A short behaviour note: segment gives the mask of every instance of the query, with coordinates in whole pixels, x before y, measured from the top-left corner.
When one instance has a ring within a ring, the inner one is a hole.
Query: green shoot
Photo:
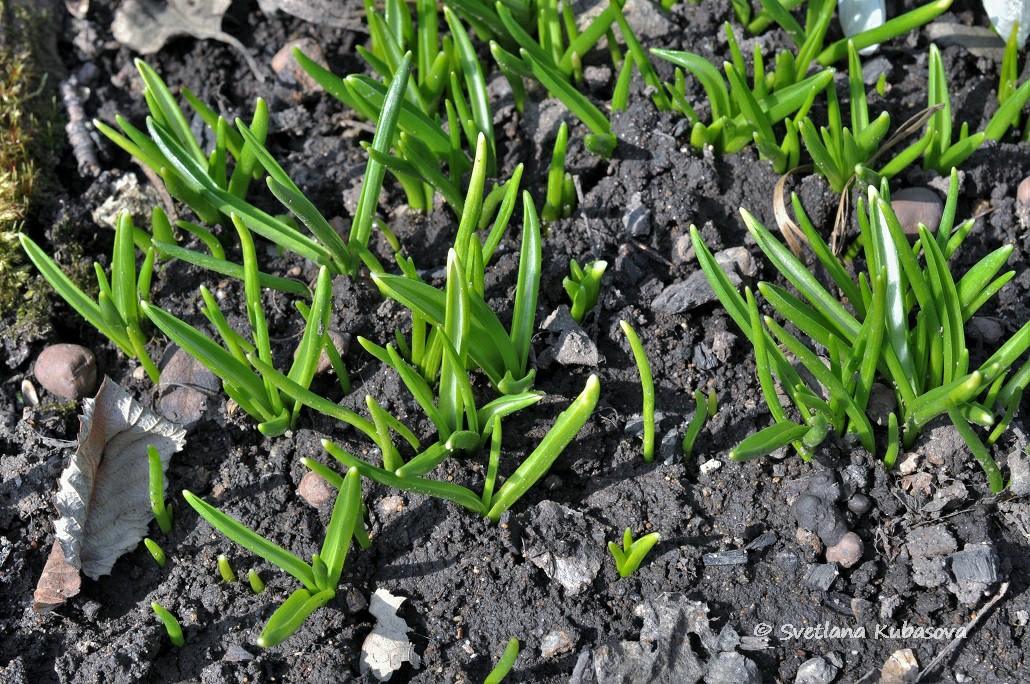
[[[156,542],[149,538],[145,538],[144,543],[147,549],[159,566],[163,567],[166,563],[166,556],[164,552]]]
[[[184,639],[181,627],[176,617],[156,602],[151,602],[152,611],[161,619],[165,627],[171,642],[175,647],[180,648],[184,645]]]
[[[250,587],[253,593],[258,594],[262,593],[265,588],[265,584],[258,573],[254,569],[250,569],[247,576]]]
[[[232,583],[237,581],[237,577],[232,569],[227,557],[223,554],[220,554],[217,558],[217,565],[220,577],[227,583]]]
[[[661,539],[660,533],[652,532],[634,540],[630,528],[625,528],[622,549],[614,542],[608,542],[608,548],[614,559],[620,577],[627,578],[638,570],[646,555]]]
[[[172,529],[172,509],[171,505],[166,506],[164,498],[165,484],[163,469],[160,456],[156,449],[152,445],[147,448],[149,472],[149,493],[151,505],[156,520],[162,532],[167,535]]]
[[[568,129],[564,120],[560,125],[552,155],[547,182],[546,200],[540,216],[545,224],[550,223],[560,218],[566,218],[571,215],[575,208],[577,199],[571,175],[565,171]]]
[[[512,637],[509,641],[502,655],[495,666],[484,680],[484,684],[500,684],[512,669],[520,651],[520,645],[517,638]]]
[[[247,528],[232,518],[187,491],[183,491],[184,498],[206,521],[236,543],[290,574],[303,585],[272,615],[258,639],[258,644],[266,648],[280,643],[294,633],[310,613],[333,598],[338,587],[352,538],[361,533],[361,496],[360,477],[357,469],[349,469],[345,478],[337,478],[339,491],[320,552],[313,555],[311,563],[307,562]],[[221,571],[223,565],[220,558],[219,566]],[[225,567],[232,574],[226,562]]]
[[[149,299],[149,285],[154,264],[153,246],[147,245],[147,257],[137,277],[134,238],[136,231],[127,212],[119,216],[115,234],[115,244],[111,264],[110,281],[98,263],[94,263],[99,293],[98,299],[94,301],[75,285],[71,280],[41,248],[24,233],[17,233],[22,247],[39,271],[61,297],[80,315],[129,357],[138,359],[154,384],[159,381],[160,373],[146,350],[146,340],[142,331],[142,300]]]
[[[695,391],[694,396],[696,407],[682,442],[681,448],[684,454],[684,459],[690,459],[693,453],[694,445],[706,421],[709,416],[714,416],[716,410],[714,401],[710,401],[706,404],[703,392],[700,389]],[[715,394],[710,394],[709,399],[713,398]]]
[[[571,301],[570,313],[577,322],[582,322],[586,314],[596,306],[600,291],[600,281],[607,267],[607,262],[602,260],[589,262],[582,268],[574,258],[570,263],[571,276],[563,279],[563,285]]]
[[[655,439],[655,390],[650,365],[644,348],[638,336],[630,324],[625,321],[620,321],[620,325],[628,340],[636,362],[641,380],[643,399],[643,409],[642,413],[644,429],[643,436],[643,455],[645,463],[651,463],[654,457]]]

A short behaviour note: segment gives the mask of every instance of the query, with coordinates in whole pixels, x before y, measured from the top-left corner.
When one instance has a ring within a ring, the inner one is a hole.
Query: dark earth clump
[[[501,176],[525,161],[524,182],[540,202],[558,119],[571,124],[568,165],[583,199],[573,217],[553,223],[547,236],[537,323],[568,302],[561,284],[570,259],[609,261],[598,307],[584,319],[583,330],[597,348],[598,367],[550,363],[536,377],[547,398],[505,423],[501,475],[509,475],[596,371],[603,394],[593,417],[551,470],[495,527],[455,505],[364,483],[373,546],[349,555],[340,592],[283,645],[262,651],[253,641],[274,608],[295,588],[293,579],[224,539],[175,495],[175,526],[167,537],[152,529],[170,561],[160,569],[142,546],[118,561],[111,576],[84,581],[82,594],[51,614],[32,612],[32,592],[54,538],[52,497],[77,427],[77,406],[40,390],[41,404],[23,407],[18,393],[38,354],[49,344],[74,341],[95,352],[97,368],[150,406],[170,400],[109,343],[59,301],[38,330],[3,336],[0,364],[6,371],[0,398],[0,682],[358,682],[361,643],[374,625],[368,598],[379,587],[406,598],[401,610],[423,665],[398,671],[391,682],[480,682],[513,635],[523,643],[511,682],[732,681],[858,680],[907,647],[924,668],[950,639],[878,635],[876,626],[960,628],[1008,581],[1008,593],[932,676],[940,681],[1017,681],[1029,656],[1030,505],[1009,493],[991,497],[983,474],[950,426],[931,424],[894,471],[840,440],[827,441],[816,465],[791,457],[723,464],[728,448],[770,423],[746,340],[708,293],[690,291],[691,305],[669,312],[653,305],[667,288],[698,277],[687,230],[694,223],[713,252],[744,246],[738,274],[744,283],[777,278],[738,219],[740,206],[773,227],[772,195],[778,178],[752,147],[726,158],[693,149],[677,115],[656,112],[639,81],[612,126],[621,143],[607,162],[582,149],[583,127],[537,89],[520,117],[499,74],[492,74]],[[169,471],[170,493],[188,488],[301,557],[318,550],[329,514],[298,495],[306,456],[328,463],[319,441],[326,436],[361,457],[371,446],[334,421],[305,411],[295,432],[268,440],[218,392],[207,392],[178,408],[196,421]],[[228,118],[249,115],[255,97],[266,97],[272,112],[270,151],[326,217],[348,224],[366,161],[358,144],[372,129],[324,93],[301,93],[295,78],[258,81],[237,52],[221,43],[179,38],[148,59],[174,90],[186,86]],[[976,325],[999,335],[970,335],[972,362],[982,361],[1030,316],[1027,215],[1014,196],[1030,169],[1030,147],[990,142],[973,155],[960,170],[959,218],[985,212],[952,266],[961,272],[992,249],[1013,242],[1015,276]],[[52,160],[58,182],[37,204],[25,230],[59,260],[89,276],[91,260],[107,266],[114,232],[92,217],[125,176],[152,187],[137,165],[99,135],[94,139],[104,174],[84,178],[66,146]],[[146,111],[131,52],[113,42],[109,29],[115,2],[94,0],[82,20],[56,13],[53,26],[65,74],[78,74],[86,116],[142,122]],[[353,48],[367,40],[362,33],[261,14],[254,2],[234,2],[223,24],[265,66],[288,40],[310,38],[337,74],[362,69]],[[654,10],[640,36],[645,45],[692,50],[719,63],[730,54],[720,26],[734,17],[728,0],[678,4],[666,18]],[[423,216],[406,210],[399,187],[389,179],[379,210],[407,253],[437,284],[457,223],[445,205]],[[315,379],[315,390],[358,409],[368,393],[424,437],[433,431],[396,376],[352,343],[344,356],[354,387],[345,398],[331,374]],[[245,320],[242,285],[173,261],[155,274],[153,301],[205,330],[197,288],[206,282],[234,325]],[[332,329],[384,343],[409,323],[405,309],[382,299],[369,279],[335,279]],[[926,106],[926,37],[918,31],[880,48],[891,72],[886,96],[870,95],[870,110],[887,109],[896,125]],[[981,131],[994,109],[999,66],[955,46],[943,49],[955,117]],[[647,465],[626,425],[640,415],[640,383],[619,319],[630,321],[640,334],[654,368],[663,454]],[[487,275],[487,300],[510,321],[521,220],[517,215]],[[663,536],[636,574],[621,580],[604,546],[626,527]],[[286,364],[301,330],[290,296],[269,291],[264,300],[278,365]],[[720,405],[685,462],[675,448],[695,407],[692,392],[712,388]],[[838,200],[817,178],[793,181],[816,226],[829,234]],[[295,255],[259,250],[263,270],[312,282],[316,269]],[[215,559],[225,552],[241,578],[253,567],[269,585],[262,595],[219,579]],[[1029,429],[1025,404],[994,452],[1015,465]],[[187,644],[175,650],[149,605],[156,600],[180,618]],[[826,550],[853,532],[864,550],[850,568],[827,562]],[[459,484],[479,485],[486,469],[481,461],[448,461],[444,472]],[[978,2],[960,0],[940,20],[988,25]],[[785,627],[865,627],[866,638],[798,635]],[[789,42],[782,30],[741,41],[746,53],[759,41],[768,59]],[[912,167],[892,187],[943,187],[935,175]],[[600,68],[588,72],[590,93],[607,100],[614,80]],[[542,358],[555,336],[541,331],[533,353]],[[254,191],[255,203],[277,212],[272,196]],[[703,101],[700,85],[687,79],[693,103]],[[166,341],[156,339],[150,356],[161,359]],[[890,7],[893,15],[916,5],[906,0]],[[390,246],[380,240],[372,246],[387,260]]]

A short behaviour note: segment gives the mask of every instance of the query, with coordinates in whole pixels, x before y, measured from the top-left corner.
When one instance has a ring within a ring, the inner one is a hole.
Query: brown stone
[[[850,568],[861,560],[864,549],[864,544],[859,536],[853,532],[847,532],[840,540],[837,544],[827,548],[826,553],[826,558],[827,562],[835,562],[846,568]]]
[[[328,68],[321,46],[314,40],[308,37],[302,37],[288,42],[276,53],[271,62],[271,67],[283,82],[297,85],[301,91],[307,94],[315,93],[322,90],[321,86],[304,70],[294,55],[293,50],[297,48],[313,61],[322,66]]]
[[[923,187],[901,189],[891,195],[891,205],[905,234],[914,241],[919,235],[918,226],[921,222],[934,234],[942,218],[944,205],[939,195],[933,190]]]
[[[1016,196],[1019,203],[1025,205],[1030,204],[1030,177],[1026,177],[1018,186]]]
[[[73,344],[56,344],[48,347],[38,356],[34,368],[34,374],[43,388],[56,395],[66,399],[78,400],[93,393],[96,388],[97,376],[96,360],[92,352],[84,347]]]
[[[320,475],[313,471],[309,471],[303,477],[298,487],[298,494],[311,505],[320,509],[336,499],[336,490]]]

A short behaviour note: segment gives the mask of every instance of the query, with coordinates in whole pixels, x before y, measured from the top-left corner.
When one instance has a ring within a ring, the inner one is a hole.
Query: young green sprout
[[[625,321],[620,321],[620,325],[628,340],[634,356],[640,377],[643,397],[643,408],[642,412],[643,424],[643,455],[645,463],[651,463],[654,457],[655,439],[655,393],[652,373],[645,349],[634,329]]]
[[[159,566],[163,567],[166,562],[166,555],[158,544],[150,538],[145,538],[144,541],[145,546]]]
[[[565,165],[568,131],[564,120],[560,125],[552,155],[547,182],[546,200],[540,216],[545,224],[550,223],[560,218],[565,218],[571,215],[575,208],[576,202],[575,186],[571,175],[565,171]]]
[[[573,258],[570,262],[571,275],[563,279],[563,285],[571,301],[570,315],[578,322],[582,322],[586,314],[596,306],[600,291],[600,281],[607,267],[607,262],[602,260],[590,261],[583,268]]]
[[[251,568],[248,572],[248,582],[254,594],[259,594],[263,592],[265,588],[265,584],[258,573],[258,572]]]
[[[108,279],[99,263],[93,263],[98,285],[98,298],[94,301],[75,285],[72,281],[41,248],[24,233],[19,232],[18,237],[24,250],[39,271],[60,296],[82,317],[104,335],[128,357],[138,359],[152,381],[157,384],[160,376],[159,371],[146,350],[146,341],[140,324],[143,319],[141,300],[148,300],[155,259],[155,252],[148,236],[134,227],[128,213],[124,212],[119,216],[115,232],[110,278]],[[136,238],[146,255],[138,276],[136,268]]]
[[[965,240],[974,222],[955,223],[958,195],[957,173],[953,168],[942,220],[934,233],[921,225],[918,244],[913,248],[892,209],[886,180],[858,201],[857,214],[867,270],[856,281],[811,224],[797,197],[793,197],[794,209],[809,245],[842,297],[833,296],[806,266],[749,213],[741,211],[746,225],[765,255],[801,296],[797,296],[771,283],[760,283],[758,289],[773,310],[828,352],[828,363],[770,316],[761,316],[750,288],[742,298],[693,227],[690,233],[703,270],[724,307],[754,346],[759,383],[775,424],[744,440],[730,453],[734,460],[756,459],[791,443],[806,460],[828,433],[855,434],[859,443],[873,454],[877,450],[872,426],[866,414],[872,384],[879,378],[897,392],[898,415],[891,422],[886,461],[892,465],[902,445],[909,448],[926,425],[939,416],[948,416],[987,476],[991,493],[1000,493],[1005,484],[1002,473],[972,426],[994,427],[993,439],[1030,381],[1030,361],[1015,365],[1030,345],[1030,323],[1025,324],[979,367],[971,369],[964,324],[1016,274],[1012,270],[999,275],[1014,249],[1008,244],[986,255],[960,277],[952,273],[949,261]],[[827,393],[808,387],[785,354],[794,356]],[[790,418],[780,403],[776,380],[793,403],[802,422]]]
[[[174,647],[181,648],[184,644],[184,639],[181,627],[176,617],[157,602],[152,602],[151,605],[153,611],[162,621],[165,627],[170,640]]]
[[[702,390],[698,389],[694,392],[695,406],[695,411],[689,424],[681,446],[685,459],[690,459],[693,453],[694,445],[708,417],[715,415],[716,405],[714,391],[709,395],[707,404]]]
[[[500,684],[510,672],[520,652],[520,645],[517,638],[512,637],[509,641],[502,655],[495,666],[484,680],[484,684]]]
[[[152,510],[159,527],[164,534],[168,534],[172,528],[172,505],[166,505],[164,498],[165,486],[163,467],[160,456],[155,447],[149,445],[147,450],[149,466],[149,493]]]
[[[622,549],[614,542],[608,542],[608,548],[612,555],[619,575],[623,578],[628,577],[637,571],[645,557],[655,544],[661,540],[660,534],[656,532],[647,534],[637,540],[633,540],[631,529],[625,528]]]
[[[336,477],[339,491],[319,554],[315,553],[309,563],[249,529],[188,491],[183,492],[184,499],[210,524],[235,542],[290,574],[302,584],[271,616],[257,640],[258,645],[265,647],[275,646],[293,634],[310,614],[333,598],[340,582],[344,563],[348,554],[352,538],[366,539],[363,528],[360,477],[357,469],[349,469],[345,478]]]
[[[217,565],[220,577],[227,583],[232,583],[237,581],[237,578],[227,558],[224,554],[220,554],[217,558]]]

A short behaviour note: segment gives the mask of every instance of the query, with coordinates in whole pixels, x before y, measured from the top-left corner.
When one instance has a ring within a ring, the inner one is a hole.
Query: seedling
[[[512,669],[520,651],[520,645],[517,638],[512,637],[509,641],[502,655],[495,666],[484,680],[484,684],[500,684],[506,677]]]
[[[790,443],[806,459],[830,429],[842,436],[852,432],[867,450],[875,453],[876,448],[871,425],[865,413],[871,387],[877,376],[896,389],[899,410],[886,459],[891,463],[897,456],[896,435],[909,447],[926,424],[939,415],[947,414],[985,472],[993,494],[1005,487],[1001,472],[971,425],[998,426],[996,410],[1008,415],[1030,379],[1029,361],[1013,372],[1013,365],[1030,345],[1030,323],[1026,324],[980,367],[970,371],[963,325],[1015,274],[1011,271],[998,275],[1014,248],[1006,245],[988,254],[960,278],[951,273],[948,262],[973,227],[973,219],[955,227],[958,192],[957,173],[953,170],[943,217],[935,233],[922,225],[916,249],[910,245],[890,205],[887,183],[868,189],[867,199],[859,202],[857,213],[867,270],[855,282],[812,225],[795,195],[792,203],[813,252],[854,310],[854,314],[818,282],[810,270],[747,212],[741,211],[746,225],[767,257],[804,298],[799,298],[770,283],[759,283],[759,291],[778,314],[828,351],[828,364],[769,316],[760,317],[757,302],[748,289],[743,299],[720,269],[695,229],[690,232],[703,270],[724,307],[754,345],[760,386],[776,424],[746,439],[730,453],[735,460],[755,459]],[[828,392],[826,398],[806,385],[778,345],[790,352]],[[777,379],[803,421],[792,420],[781,406],[774,383]]]
[[[181,648],[184,644],[184,639],[181,627],[176,617],[156,602],[151,602],[152,611],[161,619],[165,627],[170,640],[174,647]]]
[[[263,592],[265,588],[265,584],[258,573],[252,569],[248,571],[248,582],[254,594],[259,594]]]
[[[576,260],[572,259],[570,263],[570,277],[563,278],[563,286],[569,296],[571,303],[570,314],[578,322],[582,322],[586,314],[596,306],[600,291],[600,281],[607,267],[607,261],[597,260],[589,262],[581,268]]]
[[[546,200],[540,216],[545,223],[550,223],[560,218],[565,218],[572,215],[576,205],[576,192],[572,176],[565,169],[565,164],[568,132],[566,122],[561,122],[552,155],[547,181]]]
[[[166,505],[164,499],[165,485],[164,475],[160,455],[153,446],[148,446],[149,478],[149,493],[152,510],[159,527],[164,534],[168,534],[172,527],[172,505]]]
[[[327,452],[348,469],[357,469],[362,476],[403,491],[441,498],[459,504],[496,524],[502,515],[538,481],[545,476],[553,463],[579,432],[593,411],[599,397],[600,383],[596,375],[590,375],[583,391],[559,417],[540,443],[498,490],[494,493],[494,480],[496,476],[501,445],[500,419],[494,419],[490,459],[483,491],[480,495],[465,487],[452,483],[395,472],[375,466],[354,456],[328,440],[321,442]],[[310,459],[301,459],[307,466],[324,477],[333,486],[340,486],[342,478],[331,470]]]
[[[217,558],[217,565],[220,577],[227,583],[232,583],[237,581],[237,578],[227,558],[224,554],[220,554]]]
[[[633,353],[641,380],[643,399],[643,408],[642,413],[644,430],[643,435],[643,456],[646,463],[651,463],[654,457],[655,433],[655,395],[653,379],[649,362],[644,348],[638,336],[632,327],[625,321],[620,321],[620,325],[628,340]]]
[[[230,327],[216,300],[205,286],[200,287],[204,305],[201,310],[218,332],[222,344],[217,343],[202,332],[155,306],[142,303],[143,310],[157,326],[183,349],[221,379],[225,391],[247,413],[259,422],[259,431],[270,436],[280,435],[295,425],[301,405],[283,397],[267,371],[272,365],[272,352],[261,297],[261,285],[258,272],[256,251],[250,231],[238,220],[236,224],[243,248],[245,296],[252,337],[248,339]],[[324,266],[319,271],[311,308],[298,306],[302,313],[307,312],[305,328],[286,379],[291,383],[306,389],[313,377],[319,356],[324,349],[334,360],[339,356],[332,341],[325,333],[328,323],[332,286],[328,268]],[[352,412],[341,409],[336,414],[359,429],[368,428],[368,423]],[[261,376],[252,369],[250,359],[261,360]],[[345,371],[340,380],[346,382]]]
[[[985,140],[1000,140],[1011,127],[1017,125],[1021,110],[1030,98],[1030,79],[1017,88],[1010,86],[1005,89],[1015,88],[1004,95],[1004,101],[992,117],[983,131],[970,135],[968,123],[962,124],[957,141],[953,141],[953,122],[945,70],[939,50],[933,43],[929,50],[928,107],[940,107],[931,117],[928,123],[927,135],[932,135],[933,139],[924,153],[924,168],[934,170],[942,174],[966,160]]]
[[[708,403],[703,393],[700,389],[694,392],[695,406],[695,411],[689,424],[681,445],[684,455],[684,459],[690,459],[693,453],[694,445],[708,417],[714,416],[717,409],[714,392],[709,394]]]
[[[633,540],[631,529],[625,528],[622,549],[614,542],[608,542],[608,548],[614,559],[620,577],[627,578],[638,570],[645,557],[652,547],[661,540],[660,534],[656,532],[647,534],[637,540]]]
[[[150,538],[145,538],[144,541],[145,546],[159,566],[163,567],[166,562],[166,555],[158,544]]]
[[[320,552],[313,555],[311,563],[307,563],[298,557],[249,529],[188,491],[183,492],[184,499],[210,524],[232,540],[293,576],[302,584],[275,612],[267,622],[257,641],[260,646],[269,647],[279,644],[293,634],[310,614],[333,598],[340,581],[344,564],[353,536],[363,537],[363,530],[360,478],[357,469],[348,469],[346,478],[338,478],[339,491]]]
[[[24,233],[17,233],[22,247],[33,263],[58,294],[81,316],[130,358],[137,358],[153,382],[159,382],[160,373],[146,350],[146,340],[142,331],[141,300],[148,300],[155,257],[154,249],[148,243],[144,247],[146,256],[137,276],[134,237],[137,231],[126,211],[119,216],[116,228],[109,280],[99,263],[93,263],[99,290],[98,299],[94,301],[75,285],[72,281],[42,249]]]

